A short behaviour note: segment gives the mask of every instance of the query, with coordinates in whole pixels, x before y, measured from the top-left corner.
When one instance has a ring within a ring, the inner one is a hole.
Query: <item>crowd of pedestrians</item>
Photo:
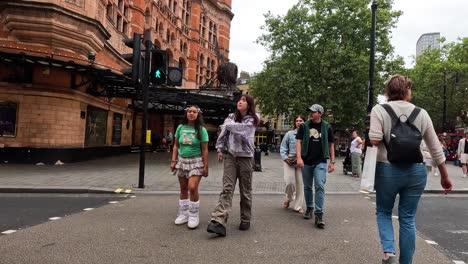
[[[437,166],[441,177],[441,185],[447,193],[453,187],[446,170],[444,150],[437,137],[431,119],[426,111],[412,104],[411,82],[408,77],[401,75],[394,75],[387,81],[385,91],[389,103],[374,106],[371,113],[369,137],[371,144],[377,148],[377,160],[375,172],[376,207],[377,223],[383,254],[382,263],[412,263],[415,247],[415,216],[419,201],[427,182],[427,173]],[[319,229],[325,229],[325,187],[327,174],[335,170],[335,150],[332,126],[322,118],[325,109],[319,104],[314,104],[306,110],[309,114],[307,120],[299,114],[294,120],[294,129],[286,133],[281,143],[280,152],[284,170],[285,192],[282,207],[303,214],[304,219],[315,219],[314,224]],[[255,111],[254,97],[247,95],[242,95],[237,103],[237,109],[226,118],[220,129],[216,144],[219,162],[223,162],[223,186],[216,206],[212,211],[207,231],[220,236],[226,236],[226,226],[232,207],[232,201],[236,183],[239,182],[240,204],[240,217],[239,230],[246,231],[250,229],[252,217],[252,181],[255,131],[260,122],[260,117]],[[199,224],[199,212],[200,202],[198,187],[202,177],[208,177],[208,134],[204,126],[201,109],[197,106],[190,106],[186,110],[182,124],[178,126],[173,141],[171,169],[178,178],[180,187],[179,204],[179,211],[175,221],[176,225],[187,224],[189,228],[196,228]],[[354,129],[350,146],[353,177],[361,177],[363,141],[358,131]],[[397,261],[392,222],[392,213],[397,195],[399,196],[398,214],[399,228],[399,262]],[[467,175],[468,147],[468,132],[459,142],[458,153],[462,165],[463,175]],[[403,143],[399,142],[399,133],[404,133],[408,128],[417,131],[410,140]],[[410,151],[416,146],[417,152],[415,157],[401,161],[402,151]],[[397,124],[404,123],[397,132]]]

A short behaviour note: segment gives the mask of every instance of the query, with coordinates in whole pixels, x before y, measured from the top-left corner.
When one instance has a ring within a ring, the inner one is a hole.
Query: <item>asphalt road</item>
[[[375,207],[368,196],[356,194],[352,195],[327,195],[325,220],[328,226],[323,230],[315,228],[312,220],[304,220],[301,215],[282,208],[282,195],[254,195],[253,223],[249,231],[238,231],[239,217],[239,195],[234,196],[232,213],[227,225],[227,236],[219,238],[205,231],[210,218],[210,214],[218,199],[218,195],[202,195],[201,201],[200,228],[191,231],[185,226],[176,226],[172,223],[177,212],[178,195],[139,196],[87,212],[77,213],[57,221],[49,221],[19,231],[13,234],[0,236],[0,264],[21,264],[46,263],[50,264],[113,263],[175,263],[221,263],[226,264],[253,263],[257,264],[294,263],[340,264],[381,263],[381,252],[375,220]],[[418,237],[414,264],[446,264],[454,262],[434,247]]]
[[[423,196],[419,206],[416,221],[418,231],[429,240],[436,242],[440,247],[444,249],[445,253],[454,259],[458,259],[468,263],[468,196],[464,195],[454,196],[456,195],[449,195],[447,196]]]
[[[15,231],[43,223],[47,221],[54,221],[49,218],[59,217],[62,218],[69,215],[82,212],[84,209],[101,207],[112,201],[119,201],[127,198],[123,195],[93,195],[87,194],[83,195],[67,194],[0,194],[0,233],[10,230]]]

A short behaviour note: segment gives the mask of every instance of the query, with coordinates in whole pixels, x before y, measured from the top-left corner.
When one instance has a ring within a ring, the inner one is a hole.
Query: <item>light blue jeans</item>
[[[327,163],[320,163],[316,165],[304,165],[304,168],[302,169],[302,173],[304,188],[304,193],[306,205],[309,208],[314,208],[314,214],[318,215],[322,215],[324,206],[325,187],[326,179],[327,167]],[[313,184],[315,188],[315,208],[314,205],[313,196],[313,192],[312,188]]]
[[[395,253],[394,237],[392,221],[392,213],[397,193],[399,196],[398,212],[399,230],[400,264],[411,264],[415,249],[415,217],[419,201],[426,185],[427,175],[424,163],[400,165],[378,162],[376,168],[375,186],[376,194],[376,209],[377,221],[381,243],[384,252],[388,252]]]

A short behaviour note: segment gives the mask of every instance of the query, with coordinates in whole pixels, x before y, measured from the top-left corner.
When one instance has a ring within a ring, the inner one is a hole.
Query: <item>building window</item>
[[[189,25],[190,19],[190,12],[191,14],[190,5],[190,1],[188,0],[183,0],[182,11],[182,18],[183,22],[185,25]]]
[[[123,116],[122,114],[114,113],[113,118],[112,138],[112,145],[121,145],[121,141],[122,127]]]
[[[17,104],[13,102],[10,102],[0,101],[0,137],[15,137],[16,135],[17,112]]]
[[[85,146],[89,147],[100,146],[106,146],[107,123],[108,111],[98,108],[92,106],[88,106],[87,111],[86,129],[85,138]]]

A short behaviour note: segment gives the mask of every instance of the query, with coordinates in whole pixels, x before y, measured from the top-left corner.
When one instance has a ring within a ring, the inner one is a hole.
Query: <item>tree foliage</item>
[[[283,16],[265,15],[265,33],[257,41],[268,49],[272,55],[264,62],[264,68],[251,82],[251,92],[257,99],[263,114],[276,115],[284,113],[304,113],[306,108],[314,103],[320,103],[328,110],[332,110],[334,121],[344,126],[363,126],[366,114],[369,66],[369,54],[371,22],[370,0],[301,0]],[[393,56],[393,48],[390,44],[389,36],[401,12],[392,10],[390,1],[378,1],[376,43],[376,71],[375,78],[376,90],[383,90],[383,80],[390,74],[403,70],[403,58]]]
[[[457,125],[467,125],[468,99],[468,38],[455,42],[446,44],[444,39],[441,40],[441,48],[427,51],[417,57],[415,67],[408,72],[413,82],[413,101],[427,110],[431,117],[436,128],[441,131],[443,127],[443,113],[444,85],[446,85],[447,117],[447,128],[452,128]]]

